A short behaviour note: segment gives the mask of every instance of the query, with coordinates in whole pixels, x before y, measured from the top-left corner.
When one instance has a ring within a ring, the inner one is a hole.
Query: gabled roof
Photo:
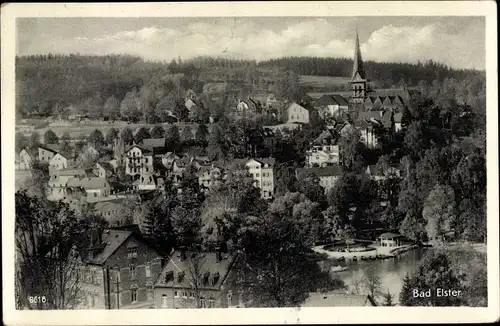
[[[32,158],[34,158],[38,157],[38,155],[37,151],[34,150],[27,147],[26,148],[22,148],[20,152],[17,154],[19,154],[24,151]]]
[[[109,162],[101,161],[97,163],[100,166],[105,170],[110,172],[114,172],[114,168]]]
[[[385,111],[383,115],[382,120],[381,120],[384,127],[386,128],[390,128],[392,125],[393,112],[391,111]]]
[[[231,254],[221,253],[222,259],[217,261],[216,252],[208,252],[200,253],[189,251],[185,252],[184,258],[181,252],[176,250],[170,255],[170,259],[161,272],[155,283],[155,287],[182,288],[191,288],[192,276],[189,271],[191,266],[197,262],[200,268],[201,284],[200,288],[205,289],[219,290],[224,283],[236,260],[237,255]],[[174,278],[165,283],[165,275],[169,272],[173,272]],[[180,272],[184,272],[184,277],[180,280],[178,276]],[[208,275],[208,283],[204,283],[204,275]],[[214,279],[217,274],[219,276]],[[212,283],[216,278],[216,282]]]
[[[123,204],[123,199],[120,198],[120,199],[111,200],[107,201],[98,202],[94,204],[94,210],[99,211],[97,212],[104,211],[115,208],[121,208]]]
[[[294,102],[295,103],[290,104],[290,107],[289,105],[288,110],[294,109],[295,108],[303,110],[307,110],[307,109],[300,105]]]
[[[54,153],[58,153],[59,150],[58,145],[54,144],[42,144],[44,145],[39,145],[39,148],[46,149],[44,150],[50,151]]]
[[[309,296],[301,306],[304,307],[349,307],[372,306],[376,306],[375,302],[371,296],[367,295],[361,295],[338,293],[326,293],[314,292],[309,294]]]
[[[106,186],[107,182],[105,178],[93,177],[89,177],[91,178],[72,178],[68,180],[67,185],[69,187],[80,187],[86,190],[89,190],[100,189]]]
[[[143,139],[142,145],[147,148],[151,150],[154,148],[160,147],[161,148],[165,147],[166,143],[166,142],[165,138],[145,138],[147,139]]]
[[[263,165],[266,164],[272,167],[275,165],[275,161],[277,161],[273,158],[250,158],[252,159],[247,159],[245,164],[249,162],[250,160],[254,160],[258,162]]]
[[[196,106],[196,104],[193,100],[189,99],[188,98],[185,102],[185,104],[184,104],[187,109],[190,110],[195,106]]]
[[[341,175],[343,170],[341,166],[339,165],[331,165],[333,166],[320,167],[304,168],[300,168],[296,169],[296,174],[297,178],[299,181],[304,178],[307,174],[312,173],[319,177],[339,176]]]
[[[68,169],[52,170],[48,173],[52,176],[56,175],[57,176],[82,176],[82,177],[90,175],[91,171],[91,169],[76,169],[70,168],[72,169]]]
[[[336,140],[336,136],[334,134],[335,130],[334,129],[332,130],[326,130],[321,133],[313,142],[313,144],[323,144],[323,141],[328,141],[328,140],[332,141]]]
[[[133,233],[132,231],[122,230],[110,229],[104,231],[102,237],[102,243],[100,244],[101,250],[95,257],[89,260],[90,263],[101,265],[105,263],[108,259]]]
[[[330,96],[341,106],[348,106],[349,102],[342,96],[338,94],[334,94]]]

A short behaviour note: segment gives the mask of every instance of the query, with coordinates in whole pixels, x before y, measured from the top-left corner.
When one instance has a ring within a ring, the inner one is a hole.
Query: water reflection
[[[361,282],[364,278],[366,269],[370,266],[375,265],[375,269],[382,282],[382,291],[385,292],[389,291],[394,297],[393,303],[399,303],[399,294],[403,285],[404,276],[413,274],[417,269],[422,258],[429,249],[419,248],[404,253],[400,256],[395,258],[380,260],[381,259],[364,261],[362,260],[354,262],[350,261],[340,263],[347,266],[349,270],[335,273],[338,277],[344,281],[351,291],[360,290],[363,294],[363,290]],[[327,260],[322,263],[325,268],[338,265],[340,264],[335,260]]]

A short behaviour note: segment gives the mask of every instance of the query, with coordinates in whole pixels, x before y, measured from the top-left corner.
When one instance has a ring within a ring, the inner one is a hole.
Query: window
[[[174,297],[177,298],[179,297],[179,295],[178,291],[174,291]]]
[[[148,158],[145,158],[145,163],[148,164]]]
[[[145,167],[145,171],[148,172],[149,172],[149,171],[148,167]]]
[[[208,301],[208,308],[214,308],[215,306],[215,300],[213,298],[209,298]]]
[[[134,248],[128,248],[128,258],[135,258],[137,257],[137,253],[138,251],[137,247],[132,247]]]
[[[258,173],[256,173],[256,177],[259,178],[260,176],[260,174]]]
[[[152,287],[153,286],[148,286],[147,289],[147,298],[148,300],[152,300],[154,297],[154,293]]]
[[[132,279],[132,280],[136,278],[136,267],[134,266],[130,266],[130,279]]]
[[[148,262],[145,267],[146,277],[151,277],[151,266]]]
[[[161,302],[161,306],[163,307],[167,307],[167,305],[168,299],[167,294],[162,294]]]
[[[233,306],[232,305],[232,292],[230,289],[227,294],[228,306],[229,307]]]
[[[165,276],[165,283],[167,283],[174,280],[174,275],[172,271],[170,271],[166,273]]]
[[[131,299],[132,303],[133,303],[137,302],[137,289],[131,289]]]

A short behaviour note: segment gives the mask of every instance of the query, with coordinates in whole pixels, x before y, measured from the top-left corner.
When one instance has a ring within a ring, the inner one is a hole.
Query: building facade
[[[237,255],[218,252],[188,252],[174,251],[156,281],[154,287],[155,307],[167,309],[190,308],[220,308],[235,307],[243,303],[243,297],[241,291],[236,290],[237,274]]]
[[[264,199],[270,199],[274,196],[275,182],[275,176],[274,172],[275,160],[274,158],[263,158],[261,159],[251,159],[247,161],[245,165],[248,169],[248,171],[255,182],[255,186],[259,187],[261,192],[261,197]]]
[[[19,156],[19,162],[18,169],[21,170],[30,170],[32,167],[33,160],[38,158],[32,154],[29,150],[25,148],[20,151]]]
[[[153,291],[153,285],[161,270],[163,256],[152,248],[150,244],[144,239],[138,230],[132,230],[116,228],[112,228],[104,231],[101,237],[91,249],[88,258],[80,269],[83,274],[82,291],[82,301],[81,308],[93,309],[127,309],[148,308],[154,306]]]
[[[129,150],[125,152],[125,173],[135,178],[141,175],[148,175],[153,174],[154,170],[153,163],[153,156],[151,150],[134,145]]]
[[[309,122],[309,112],[307,109],[296,103],[293,103],[288,107],[287,112],[287,123],[297,123],[308,124]]]

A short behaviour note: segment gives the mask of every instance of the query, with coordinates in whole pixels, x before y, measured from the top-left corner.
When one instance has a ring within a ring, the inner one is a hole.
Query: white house
[[[78,188],[83,189],[86,193],[88,197],[104,197],[109,196],[111,191],[110,186],[106,179],[97,177],[89,177],[85,178],[72,178],[67,181],[67,188],[74,189]]]
[[[305,178],[311,175],[317,176],[319,178],[320,182],[319,181],[320,186],[324,188],[326,194],[331,188],[333,188],[340,177],[342,173],[342,167],[339,165],[334,165],[330,166],[322,167],[304,168],[300,168],[296,169],[296,176],[299,182]]]
[[[64,153],[58,152],[60,153],[56,153],[50,160],[49,163],[49,167],[54,170],[60,170],[65,169],[69,167],[69,161],[71,161],[71,157],[69,153]]]
[[[55,145],[40,145],[38,148],[38,160],[41,162],[49,163],[52,158],[56,155],[58,151]]]
[[[18,169],[21,170],[27,170],[31,169],[32,165],[34,159],[37,159],[36,155],[24,147],[20,152],[19,155],[19,162]]]
[[[322,167],[339,163],[340,151],[337,142],[339,136],[334,129],[329,129],[322,132],[313,142],[310,150],[306,152],[306,167]]]
[[[348,102],[345,98],[340,95],[324,95],[314,102],[314,106],[318,109],[318,112],[322,118],[335,117],[339,117],[343,115],[348,113]]]
[[[148,175],[154,172],[153,167],[153,154],[151,150],[135,145],[125,152],[125,174],[133,176],[144,175]]]
[[[287,122],[290,123],[299,123],[308,124],[309,122],[309,112],[307,109],[296,103],[292,103],[288,108],[287,113]]]
[[[248,169],[251,176],[255,182],[255,186],[259,187],[261,191],[261,197],[264,199],[268,199],[272,198],[274,194],[275,180],[274,172],[275,158],[263,158],[261,159],[250,159],[245,165]]]

